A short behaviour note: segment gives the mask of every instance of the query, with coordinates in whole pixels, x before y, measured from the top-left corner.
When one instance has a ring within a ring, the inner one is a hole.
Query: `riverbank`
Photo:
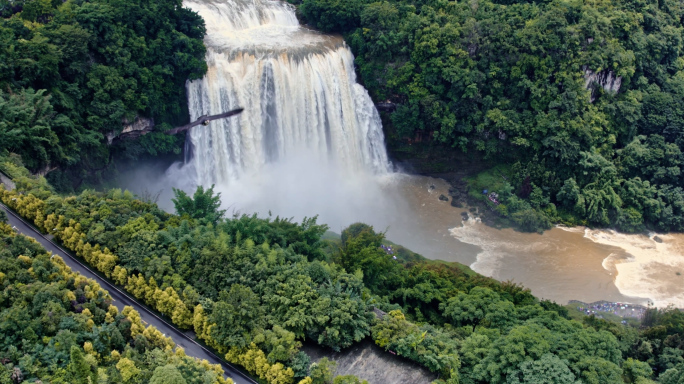
[[[640,322],[643,318],[648,308],[647,306],[616,302],[602,301],[587,303],[575,300],[571,300],[566,306],[568,308],[577,311],[584,316],[588,316],[605,317],[609,320],[621,319],[635,319]]]
[[[555,227],[541,234],[518,231],[499,219],[486,205],[470,198],[468,186],[464,179],[486,167],[480,161],[469,159],[463,168],[428,174],[439,178],[397,173],[364,179],[349,186],[349,180],[310,184],[306,189],[294,184],[291,191],[282,189],[280,183],[253,183],[244,188],[222,189],[225,208],[264,215],[272,214],[300,219],[304,216],[319,214],[319,222],[328,224],[335,233],[354,222],[364,222],[387,234],[388,239],[431,260],[459,263],[483,275],[502,281],[511,280],[528,288],[537,296],[564,304],[572,300],[591,302],[603,300],[641,304],[654,299],[660,307],[672,302],[679,307],[684,303],[682,278],[676,272],[684,273],[675,254],[666,249],[680,242],[679,238],[659,237],[664,243],[655,243],[655,237],[614,234],[610,231],[579,227],[565,228]],[[175,178],[137,174],[127,186],[139,194],[162,186],[161,180],[179,180]],[[173,209],[169,196],[163,193],[158,202],[169,210]],[[636,244],[634,249],[624,249],[630,243]],[[170,186],[165,184],[165,193],[170,194]],[[635,250],[643,249],[635,258]],[[278,195],[271,193],[280,187]],[[262,172],[265,176],[274,173]]]
[[[481,200],[473,197],[468,180],[495,166],[495,162],[484,158],[481,153],[476,151],[464,152],[437,144],[429,142],[410,142],[388,139],[388,152],[397,169],[401,172],[444,180],[449,185],[448,190],[444,195],[453,208],[466,208],[470,216],[478,218],[484,223],[498,229],[510,227],[516,228],[509,220],[505,220],[493,211],[492,207]]]
[[[403,228],[396,223],[388,230],[388,238],[430,259],[463,264],[480,274],[502,281],[509,280],[529,288],[536,296],[563,304],[575,299],[589,303],[603,300],[644,305],[650,300],[658,307],[665,307],[671,303],[678,307],[684,306],[684,257],[677,253],[684,243],[684,235],[670,235],[652,236],[620,234],[612,231],[582,227],[554,227],[542,233],[520,232],[496,222],[496,216],[478,206],[472,207],[469,200],[461,207],[453,206],[454,196],[464,196],[468,193],[462,181],[460,189],[445,180],[423,176],[396,175],[393,189],[397,189],[410,208],[403,216],[412,218],[404,221]],[[465,177],[454,172],[451,177]]]

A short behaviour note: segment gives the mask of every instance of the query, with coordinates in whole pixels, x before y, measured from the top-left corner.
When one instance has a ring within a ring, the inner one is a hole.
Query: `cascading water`
[[[343,172],[361,172],[386,173],[390,167],[385,148],[380,118],[366,90],[356,82],[351,52],[340,38],[316,33],[300,26],[291,5],[280,1],[254,0],[195,1],[184,1],[185,6],[197,12],[204,18],[207,28],[206,35],[208,72],[204,78],[188,83],[188,98],[191,118],[220,113],[238,107],[246,108],[240,117],[215,121],[207,127],[196,127],[188,135],[192,150],[192,162],[197,175],[196,183],[225,185],[263,170],[265,166],[305,154],[309,161],[327,163]]]

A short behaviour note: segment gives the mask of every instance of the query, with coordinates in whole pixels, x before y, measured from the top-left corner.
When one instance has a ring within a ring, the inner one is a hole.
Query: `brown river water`
[[[684,234],[656,234],[661,242],[656,241],[656,235],[627,235],[608,230],[596,230],[582,227],[566,228],[556,227],[541,234],[523,233],[510,229],[497,229],[484,224],[471,213],[469,220],[463,221],[461,212],[467,212],[467,208],[456,208],[437,198],[442,194],[447,195],[449,185],[443,180],[419,176],[397,176],[390,183],[408,204],[409,214],[402,220],[389,227],[388,238],[430,258],[463,263],[480,273],[500,280],[511,280],[531,289],[536,296],[564,303],[574,299],[589,302],[601,300],[645,304],[650,301],[660,308],[671,304],[684,309]]]

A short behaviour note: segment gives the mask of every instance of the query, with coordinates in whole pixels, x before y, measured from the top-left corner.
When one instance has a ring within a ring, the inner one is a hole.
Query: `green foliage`
[[[20,154],[26,167],[33,170],[37,170],[48,165],[50,161],[61,162],[68,164],[78,160],[78,143],[69,140],[74,138],[62,131],[66,129],[74,129],[67,117],[63,115],[55,115],[49,96],[45,96],[45,90],[35,91],[31,89],[21,89],[19,94],[6,94],[0,91],[0,135],[0,148]]]
[[[634,383],[638,382],[640,378],[650,378],[652,375],[652,369],[648,363],[628,358],[624,363],[622,367],[624,376],[627,383]]]
[[[435,327],[428,325],[418,326],[406,320],[404,315],[398,310],[394,310],[376,322],[371,331],[376,344],[388,350],[395,351],[398,355],[406,357],[419,363],[434,372],[438,372],[444,377],[448,378],[452,376],[459,377],[456,373],[460,365],[458,356],[458,345],[453,336]]]
[[[176,366],[172,365],[164,365],[156,368],[153,373],[152,377],[150,379],[149,384],[186,384],[187,382],[183,377]]]
[[[330,1],[325,0],[314,2],[304,2],[300,8],[303,15],[314,22],[316,27],[327,32],[339,32],[358,27],[360,24],[360,15],[364,2],[360,0],[352,0]]]
[[[197,323],[191,310],[201,303],[205,318],[198,323],[208,322],[205,331],[199,334],[212,346],[246,348],[255,343],[264,351],[269,366],[291,362],[301,345],[299,339],[308,337],[323,345],[338,350],[361,340],[369,334],[373,317],[362,298],[363,284],[359,276],[349,274],[337,266],[318,261],[309,262],[307,258],[316,259],[324,258],[320,237],[328,227],[316,224],[316,218],[309,218],[298,224],[285,219],[261,219],[245,216],[224,220],[221,211],[217,212],[218,197],[210,190],[199,190],[194,199],[182,195],[177,199],[188,215],[180,217],[167,214],[153,205],[136,200],[127,192],[112,190],[104,194],[86,190],[78,196],[63,198],[54,196],[25,210],[41,218],[40,226],[48,229],[88,262],[130,290],[132,294],[171,318],[180,326],[186,328]],[[25,201],[8,195],[2,198],[23,206]],[[198,220],[187,217],[198,212]],[[262,241],[261,245],[255,245],[253,239]],[[96,212],[93,216],[84,212]]]
[[[259,297],[248,287],[240,284],[233,284],[228,292],[222,291],[218,300],[214,305],[209,320],[217,325],[212,330],[211,338],[222,344],[241,347],[245,347],[251,343],[250,334],[254,330],[264,326],[263,322],[265,313],[260,303]]]
[[[253,240],[256,244],[266,243],[279,246],[283,248],[291,248],[293,252],[306,256],[310,262],[316,259],[324,260],[325,256],[322,247],[322,236],[329,227],[324,224],[317,224],[317,217],[304,218],[300,224],[295,223],[290,219],[276,217],[275,220],[259,218],[254,213],[252,216],[242,215],[226,221],[221,224],[221,230],[232,236],[242,238],[246,236]]]
[[[294,377],[297,379],[302,379],[309,375],[309,368],[311,364],[310,357],[305,353],[299,350],[291,359],[289,365],[294,371]]]
[[[665,384],[680,384],[684,382],[684,364],[680,364],[677,366],[669,369],[664,373],[660,377],[660,383]]]
[[[62,198],[40,188],[40,180],[28,179],[12,192],[0,190],[1,200],[51,233],[90,264],[183,328],[193,327],[198,337],[252,374],[268,382],[289,384],[294,381],[328,383],[335,379],[333,363],[324,361],[311,365],[308,356],[299,350],[304,338],[338,351],[370,335],[377,345],[439,373],[442,383],[649,383],[651,378],[676,383],[684,360],[684,312],[672,308],[647,310],[640,329],[590,316],[581,322],[568,319],[568,311],[555,303],[537,300],[527,289],[509,282],[501,283],[450,263],[426,262],[416,255],[392,259],[380,246],[385,236],[358,222],[343,231],[342,243],[323,252],[321,237],[327,228],[310,218],[299,224],[278,218],[274,220],[248,216],[218,219],[216,223],[168,214],[120,189],[102,192],[85,191],[77,196]],[[15,280],[22,288],[5,288],[0,296],[0,350],[26,375],[32,374],[12,347],[28,342],[54,345],[54,351],[40,356],[65,362],[59,368],[74,382],[107,378],[112,382],[148,382],[155,374],[162,381],[176,380],[174,369],[157,369],[176,362],[163,359],[141,361],[135,353],[166,346],[164,336],[144,328],[137,314],[111,312],[106,295],[73,280],[72,296],[54,284],[42,290],[31,279],[50,282],[59,272],[37,244],[16,235],[0,249],[0,269],[0,285]],[[95,366],[92,361],[115,349],[119,355],[115,361]],[[598,156],[587,154],[585,168],[604,163]],[[186,382],[192,382],[186,368],[176,367]],[[82,361],[78,352],[71,356],[72,346],[80,347],[84,341]],[[512,198],[512,188],[504,188],[503,198]],[[356,382],[355,378],[340,376],[339,382]],[[82,328],[94,335],[80,337]],[[390,313],[372,312],[373,306]],[[40,193],[44,200],[27,191]]]
[[[221,204],[220,193],[214,194],[214,185],[205,191],[203,186],[198,186],[192,198],[187,195],[184,191],[173,188],[175,198],[172,199],[177,214],[181,216],[186,215],[193,219],[202,220],[209,223],[215,223],[222,218],[226,211],[219,209]]]
[[[325,357],[320,360],[312,364],[310,368],[310,376],[312,380],[312,384],[333,384],[333,378],[337,369],[337,363]]]
[[[2,360],[0,383],[34,382],[69,383],[74,384],[136,382],[165,383],[200,383],[227,384],[233,382],[224,380],[222,368],[187,357],[179,348],[175,353],[170,347],[174,344],[167,338],[156,339],[153,335],[159,332],[151,328],[145,329],[138,314],[127,306],[121,314],[113,305],[111,297],[93,281],[71,271],[58,256],[53,257],[34,240],[17,234],[6,224],[0,224],[0,356]],[[143,331],[135,335],[134,329]]]
[[[508,379],[510,383],[521,384],[545,383],[552,384],[576,384],[575,376],[567,366],[567,362],[560,360],[557,356],[547,353],[542,356],[539,360],[528,360],[521,364],[518,372]]]
[[[385,250],[381,248],[384,238],[384,233],[375,233],[372,227],[359,223],[353,224],[342,232],[342,246],[341,253],[338,258],[340,263],[347,271],[354,272],[358,270],[363,271],[363,279],[365,286],[369,288],[373,291],[384,291],[388,286],[392,284],[392,279],[397,276],[396,270],[401,268],[397,262]]]
[[[204,60],[205,48],[202,41],[205,31],[203,20],[197,14],[183,7],[180,0],[168,0],[143,3],[125,0],[111,0],[79,1],[19,0],[0,3],[0,149],[17,153],[32,172],[49,172],[59,167],[59,176],[69,181],[65,187],[77,184],[86,176],[95,181],[109,164],[112,155],[132,159],[143,153],[178,152],[180,140],[154,132],[149,139],[108,146],[105,134],[116,134],[122,130],[124,120],[132,121],[135,116],[154,117],[160,131],[168,127],[168,123],[180,123],[187,119],[184,81],[201,77],[207,69]]]
[[[85,360],[82,349],[78,346],[72,345],[70,351],[70,362],[67,368],[72,383],[79,384],[87,384],[88,382],[92,382],[92,377],[93,373],[89,364]]]

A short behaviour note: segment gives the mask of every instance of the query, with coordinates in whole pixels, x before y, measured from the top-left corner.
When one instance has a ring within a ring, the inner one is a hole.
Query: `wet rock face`
[[[153,118],[136,117],[133,122],[128,121],[125,117],[122,121],[123,128],[121,132],[117,132],[113,131],[106,134],[107,140],[110,145],[116,140],[136,138],[151,132],[154,128],[155,123]]]
[[[619,92],[622,81],[622,77],[616,75],[613,71],[607,70],[595,72],[586,66],[583,67],[585,82],[585,88],[591,90],[591,102],[595,101],[596,97],[596,91],[599,86],[605,90],[606,92],[615,93]]]

